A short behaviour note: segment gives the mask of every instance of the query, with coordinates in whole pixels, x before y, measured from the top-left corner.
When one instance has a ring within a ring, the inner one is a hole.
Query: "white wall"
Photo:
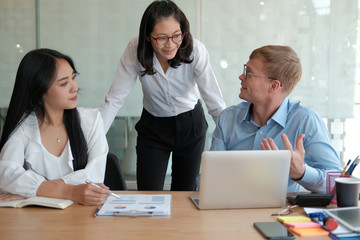
[[[350,131],[347,122],[354,122],[354,103],[360,103],[359,88],[359,42],[358,19],[359,5],[358,0],[290,0],[264,1],[244,0],[176,0],[189,19],[193,36],[201,40],[207,46],[216,75],[228,106],[239,103],[238,95],[240,88],[238,77],[252,50],[263,45],[272,44],[288,45],[294,48],[302,59],[303,73],[301,81],[291,96],[292,100],[300,100],[303,104],[314,108],[322,117],[332,120],[339,120],[341,124],[333,124],[335,128],[330,130],[340,152],[350,153],[344,155],[345,161],[349,158],[354,158],[357,150],[359,131],[358,124],[353,124]],[[26,52],[38,47],[54,48],[69,55],[74,59],[77,69],[81,74],[78,80],[81,91],[79,106],[96,107],[101,105],[113,79],[117,64],[129,40],[138,34],[140,19],[145,9],[152,1],[146,0],[0,0],[0,109],[8,106],[18,64]],[[140,85],[136,84],[119,113],[119,116],[139,116],[142,108],[142,94]],[[210,121],[210,130],[214,127]]]

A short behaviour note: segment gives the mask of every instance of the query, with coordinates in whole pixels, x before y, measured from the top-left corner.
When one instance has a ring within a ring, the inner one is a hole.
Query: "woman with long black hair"
[[[36,196],[40,196],[69,199],[81,204],[90,205],[103,204],[110,192],[107,187],[103,185],[108,147],[104,132],[102,119],[99,111],[95,109],[76,108],[77,104],[78,89],[76,77],[78,74],[71,58],[57,51],[49,49],[40,49],[31,51],[25,55],[19,66],[0,142],[0,194],[0,201],[6,201]],[[103,189],[85,183],[86,179],[99,183]]]

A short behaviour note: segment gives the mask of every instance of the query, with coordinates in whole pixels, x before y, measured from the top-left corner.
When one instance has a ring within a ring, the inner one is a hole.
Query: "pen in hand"
[[[104,188],[95,183],[91,181],[86,179],[85,182],[88,184],[90,184],[94,186],[100,188]],[[120,197],[114,193],[112,192],[110,192],[110,196],[111,195],[119,199],[121,199],[121,197]]]

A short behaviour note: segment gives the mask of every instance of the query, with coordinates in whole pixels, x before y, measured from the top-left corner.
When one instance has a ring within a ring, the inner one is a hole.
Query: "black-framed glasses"
[[[155,38],[151,36],[151,38],[153,38],[159,46],[162,46],[166,44],[170,39],[175,43],[179,43],[183,40],[184,36],[184,34],[176,34],[170,37],[163,36]]]
[[[243,73],[245,77],[245,81],[247,79],[247,75],[251,75],[259,77],[267,78],[272,80],[276,80],[276,78],[262,75],[254,74],[256,73],[247,72],[247,66],[248,65],[244,64]]]

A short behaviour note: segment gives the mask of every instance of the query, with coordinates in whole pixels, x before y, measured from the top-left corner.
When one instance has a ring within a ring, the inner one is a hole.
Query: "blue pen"
[[[345,175],[351,175],[352,172],[354,168],[357,164],[359,160],[359,156],[356,157],[356,158],[352,163],[348,169],[345,173]]]
[[[322,221],[324,217],[326,217],[325,213],[321,212],[315,212],[313,213],[309,213],[308,216],[312,219],[317,219],[321,221]]]
[[[353,166],[350,170],[349,168],[349,175],[352,175],[352,173],[356,167],[359,163],[360,160],[357,158],[354,162]]]

